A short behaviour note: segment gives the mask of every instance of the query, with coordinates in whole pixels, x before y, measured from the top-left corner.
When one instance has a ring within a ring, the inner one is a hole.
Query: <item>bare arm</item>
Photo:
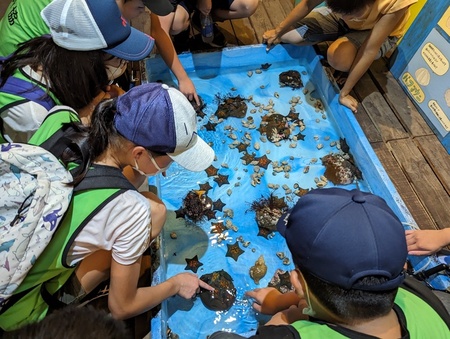
[[[298,305],[300,301],[300,297],[294,292],[289,292],[283,294],[276,289],[272,287],[267,287],[265,288],[259,288],[246,292],[246,296],[253,298],[255,301],[252,306],[258,312],[265,314],[273,315],[278,312],[288,309],[291,305]]]
[[[211,290],[215,290],[210,286],[198,279],[197,275],[190,273],[181,273],[157,285],[145,287],[137,288],[140,270],[140,260],[130,265],[122,265],[113,260],[111,264],[110,286],[110,290],[108,298],[108,305],[113,317],[120,319],[126,319],[149,310],[159,304],[164,300],[172,296],[177,294],[184,298],[188,299],[198,293],[201,287]]]
[[[160,17],[152,13],[151,14],[151,34],[154,39],[159,52],[164,61],[177,78],[179,89],[190,101],[195,100],[198,105],[201,105],[194,85],[192,81],[188,76],[177,55],[171,39],[169,33],[172,20],[168,21],[166,17]]]
[[[155,239],[159,234],[161,230],[164,225],[166,218],[166,211],[167,213],[166,207],[162,200],[158,198],[158,196],[152,192],[145,191],[140,193],[147,198],[150,202],[151,218],[151,240]]]
[[[408,251],[409,254],[414,255],[429,255],[435,253],[439,251],[444,247],[450,244],[450,228],[447,228],[439,230],[409,230],[405,231]]]
[[[324,1],[322,0],[302,0],[275,29],[266,31],[263,35],[263,40],[267,43],[268,49],[274,43],[278,41],[280,37],[290,30],[293,30],[294,24],[302,19],[307,15],[316,7]]]
[[[355,59],[350,69],[348,77],[342,89],[341,88],[339,99],[340,103],[348,107],[353,111],[356,111],[356,101],[349,94],[356,84],[369,68],[377,55],[382,44],[393,30],[408,8],[405,8],[394,13],[384,15],[375,25],[364,43],[359,49]]]

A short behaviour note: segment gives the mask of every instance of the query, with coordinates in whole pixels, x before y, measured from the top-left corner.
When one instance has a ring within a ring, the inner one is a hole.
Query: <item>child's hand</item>
[[[446,228],[441,230],[406,230],[405,232],[408,252],[408,254],[413,255],[429,255],[437,252],[441,250],[446,245],[450,244],[450,232]]]
[[[301,309],[298,307],[294,305],[292,305],[287,309],[283,311],[277,313],[264,325],[287,325],[299,320],[306,320],[309,318],[308,316],[303,314]]]
[[[263,36],[263,43],[267,44],[266,51],[269,51],[273,46],[271,45],[275,44],[278,38],[277,34],[275,29],[271,30],[269,30],[264,33]]]
[[[277,313],[278,309],[276,302],[277,298],[282,294],[276,288],[272,287],[268,287],[264,288],[257,288],[253,290],[246,292],[246,296],[254,299],[253,308],[258,312],[271,315]]]
[[[343,105],[349,108],[353,113],[357,113],[357,111],[358,101],[350,95],[342,95],[342,93],[339,97],[339,102]]]

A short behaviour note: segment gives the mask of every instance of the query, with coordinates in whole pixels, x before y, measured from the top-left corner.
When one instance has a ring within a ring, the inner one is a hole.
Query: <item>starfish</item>
[[[208,123],[207,123],[203,126],[205,127],[207,131],[214,131],[216,130],[215,127],[217,124],[211,123],[209,120]]]
[[[189,259],[190,258],[185,258],[187,265],[185,268],[185,270],[191,270],[195,273],[196,273],[199,267],[203,265],[203,263],[199,262],[198,257],[196,254],[193,258]]]
[[[222,202],[220,198],[217,201],[213,202],[213,209],[215,210],[222,211],[224,206],[225,206],[225,203]]]
[[[244,249],[243,251],[239,246],[239,242],[237,240],[234,245],[227,244],[228,249],[226,255],[226,257],[230,257],[237,261],[239,256],[243,253],[244,253]]]
[[[261,156],[263,157],[256,158],[254,159],[258,161],[258,166],[263,168],[266,169],[271,162],[271,160],[265,155]]]
[[[263,236],[264,238],[268,239],[268,235],[272,232],[270,230],[264,227],[262,227],[258,226],[259,231],[257,235],[259,236]]]
[[[214,222],[210,225],[212,225],[211,233],[216,233],[220,234],[227,229],[223,222]]]
[[[245,143],[241,143],[239,144],[238,144],[236,148],[240,151],[238,152],[246,152],[247,149],[249,145]]]
[[[218,176],[213,179],[214,181],[218,183],[219,187],[223,185],[224,184],[229,184],[228,177],[229,177],[228,175],[224,175],[218,174]]]
[[[218,172],[218,168],[216,168],[212,165],[209,166],[209,167],[205,169],[206,172],[209,178],[211,176],[216,176]]]
[[[206,216],[208,220],[214,219],[216,218],[215,211],[209,209],[205,211],[204,210],[204,215]]]
[[[245,165],[247,165],[251,163],[255,158],[255,154],[254,153],[251,155],[247,153],[243,156],[244,157],[239,158],[245,162]]]
[[[300,113],[290,112],[287,116],[287,118],[294,122],[298,120],[299,114]]]
[[[203,118],[207,115],[201,110],[197,110],[199,111],[196,111],[196,115],[201,118]]]
[[[305,135],[301,133],[298,133],[296,136],[297,140],[302,140],[303,141],[305,139]]]
[[[176,218],[183,218],[185,217],[185,213],[183,208],[182,207],[177,210],[175,210],[176,216]]]
[[[199,184],[199,189],[203,191],[208,192],[212,187],[209,182],[207,182],[203,184]]]

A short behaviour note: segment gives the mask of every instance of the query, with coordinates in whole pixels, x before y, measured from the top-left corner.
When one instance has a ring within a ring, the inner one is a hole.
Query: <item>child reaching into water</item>
[[[263,38],[269,51],[272,44],[280,42],[302,45],[314,44],[325,41],[333,41],[327,51],[327,61],[335,70],[349,73],[340,92],[339,100],[341,104],[356,112],[358,103],[356,99],[349,94],[353,88],[370,66],[374,60],[384,56],[393,49],[406,30],[405,26],[409,16],[409,7],[418,1],[415,0],[302,0],[276,28],[265,32]],[[326,3],[326,7],[318,7],[321,3]]]
[[[25,290],[25,294],[0,316],[0,327],[7,330],[42,319],[50,309],[42,294],[58,300],[58,295],[65,294],[76,300],[93,290],[99,283],[109,278],[111,283],[108,298],[109,310],[114,318],[125,319],[145,312],[159,304],[166,298],[175,295],[190,299],[203,288],[214,290],[211,286],[199,280],[195,273],[181,273],[153,286],[138,288],[142,254],[160,231],[165,222],[166,210],[164,203],[152,193],[129,189],[109,201],[84,227],[74,230],[60,229],[65,225],[64,220],[57,233],[30,271],[22,284],[38,287]],[[120,97],[103,101],[94,109],[90,127],[84,126],[79,123],[72,125],[76,132],[71,137],[72,142],[60,157],[68,166],[78,168],[73,182],[82,182],[86,173],[106,168],[120,176],[124,167],[129,166],[146,176],[163,172],[174,162],[191,171],[202,171],[210,165],[214,158],[214,151],[197,134],[196,114],[190,102],[181,92],[164,84],[151,83],[134,87]],[[32,142],[40,138],[44,141],[49,131],[69,127],[56,120],[52,127],[51,115],[33,137]],[[73,199],[69,207],[74,217],[86,207],[85,196],[80,200]],[[42,283],[42,275],[55,271],[55,277]],[[89,154],[87,161],[82,161],[84,155]],[[24,291],[19,286],[17,293]]]

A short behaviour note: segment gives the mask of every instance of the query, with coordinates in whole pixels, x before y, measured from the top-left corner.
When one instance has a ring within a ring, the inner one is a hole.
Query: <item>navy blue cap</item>
[[[192,171],[202,171],[211,165],[214,159],[214,151],[197,133],[197,115],[191,103],[180,91],[165,84],[155,83],[148,83],[134,87],[117,99],[117,111],[114,121],[114,125],[120,134],[137,145],[142,146],[151,151],[166,154],[183,167]]]
[[[277,224],[278,231],[285,237],[294,262],[299,268],[307,271],[321,279],[345,289],[353,289],[377,291],[382,291],[396,288],[404,281],[404,273],[403,268],[406,261],[407,253],[406,240],[402,223],[382,198],[373,194],[354,190],[347,190],[339,188],[314,189],[302,197],[293,208],[280,218]],[[371,286],[363,286],[358,283],[358,279],[368,276],[382,276],[388,279],[382,284]]]

